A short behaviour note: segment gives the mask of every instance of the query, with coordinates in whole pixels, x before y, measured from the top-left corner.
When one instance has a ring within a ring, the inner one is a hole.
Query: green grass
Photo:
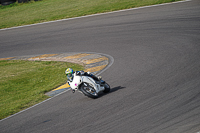
[[[20,4],[15,4],[7,6],[1,6],[0,13],[0,28],[7,28],[11,27],[24,25],[36,23],[67,18],[76,17],[86,15],[113,11],[117,10],[130,8],[142,6],[157,4],[169,2],[180,1],[178,0],[41,0],[43,1],[38,1],[36,2],[32,1],[28,3]]]
[[[44,95],[47,92],[53,89],[66,82],[66,76],[64,72],[67,67],[71,67],[75,70],[83,70],[83,66],[75,64],[63,62],[56,62],[50,61],[46,62],[40,61],[30,61],[14,60],[10,60],[8,61],[0,61],[0,119],[2,119],[8,116],[18,112],[33,105],[42,101],[48,98],[48,96]]]

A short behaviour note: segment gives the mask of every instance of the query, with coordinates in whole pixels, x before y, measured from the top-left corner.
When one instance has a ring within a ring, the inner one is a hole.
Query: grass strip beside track
[[[28,3],[20,4],[19,3],[7,6],[0,6],[0,29],[30,24],[38,23],[55,20],[69,18],[76,17],[93,14],[107,12],[138,7],[142,6],[158,4],[170,2],[179,1],[181,0],[94,0],[43,0],[42,1],[38,1],[36,2],[32,1]]]
[[[44,95],[47,92],[58,87],[60,85],[66,82],[66,77],[64,72],[67,67],[71,67],[75,70],[83,70],[84,68],[83,66],[75,64],[65,62],[45,61],[34,61],[12,60],[2,60],[4,61],[0,61],[0,119],[2,119],[18,112],[24,109],[34,105],[48,98],[48,96]]]

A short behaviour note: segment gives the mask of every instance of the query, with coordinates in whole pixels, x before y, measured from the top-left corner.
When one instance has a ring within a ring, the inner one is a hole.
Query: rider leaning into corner
[[[110,87],[106,82],[101,79],[101,76],[98,76],[98,77],[94,75],[89,72],[79,71],[73,71],[73,69],[69,68],[67,69],[66,69],[65,73],[67,76],[67,81],[68,83],[71,87],[72,92],[74,93],[77,88],[73,87],[73,83],[72,82],[78,78],[75,77],[79,76],[77,77],[82,76],[80,77],[84,76],[92,78],[95,82],[95,83],[90,80],[90,83],[94,85],[95,87],[94,89],[94,87],[88,87],[87,82],[88,79],[84,81],[86,82],[83,82],[83,84],[80,85],[80,89],[79,87],[78,89],[82,92],[87,96],[91,98],[96,98],[98,97],[98,93],[102,91],[105,93],[111,92],[110,91]],[[98,92],[96,92],[95,88],[98,90]],[[77,86],[76,82],[74,85]],[[81,82],[83,81],[80,80],[79,78],[80,82]],[[72,87],[71,85],[72,83]],[[84,87],[85,86],[87,87]]]
[[[73,81],[74,73],[76,72],[77,75],[84,76],[88,76],[92,78],[96,81],[100,81],[101,80],[101,76],[99,76],[97,77],[89,72],[79,71],[73,71],[73,69],[71,68],[67,68],[69,69],[66,69],[65,73],[67,77],[68,81],[71,81],[69,82]]]

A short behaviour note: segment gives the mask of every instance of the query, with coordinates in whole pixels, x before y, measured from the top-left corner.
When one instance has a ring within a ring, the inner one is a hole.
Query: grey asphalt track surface
[[[38,54],[72,52],[94,52],[108,54],[114,58],[114,62],[111,67],[101,74],[104,80],[108,82],[112,88],[109,94],[103,95],[99,98],[94,100],[86,97],[80,93],[72,94],[70,90],[66,92],[32,108],[0,122],[0,133],[67,133],[71,132],[76,133],[141,133],[196,133],[200,131],[200,29],[200,0],[192,0],[192,1],[162,6],[154,7],[90,17],[34,26],[8,30],[4,31],[0,31],[0,57],[7,57]]]

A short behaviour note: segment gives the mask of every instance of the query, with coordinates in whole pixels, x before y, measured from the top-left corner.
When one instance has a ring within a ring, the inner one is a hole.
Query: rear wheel
[[[94,86],[93,88],[90,84],[86,83],[83,83],[80,87],[80,91],[84,92],[82,93],[91,98],[98,98],[98,93],[97,95],[95,88],[94,90]]]

